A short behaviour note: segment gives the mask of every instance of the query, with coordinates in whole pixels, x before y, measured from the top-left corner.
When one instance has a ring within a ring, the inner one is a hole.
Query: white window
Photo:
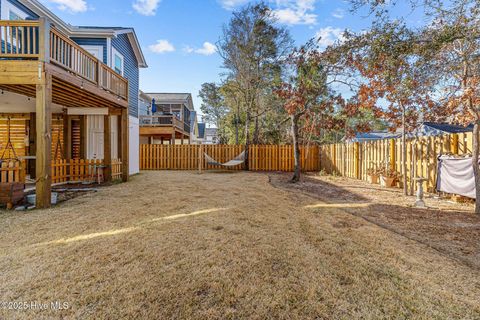
[[[112,67],[114,70],[114,71],[123,76],[124,74],[124,57],[114,48],[112,48]]]
[[[1,17],[2,20],[25,20],[28,16],[28,14],[24,12],[6,0],[1,0],[1,6],[2,10]]]
[[[25,20],[28,16],[28,14],[24,12],[15,6],[11,3],[5,0],[1,0],[1,20]],[[17,52],[21,50],[22,41],[23,37],[22,33],[22,29],[15,29],[10,36],[11,29],[7,29],[6,34],[7,43],[12,45],[12,37],[13,39],[13,44],[17,45],[12,49]],[[17,43],[17,37],[19,41]]]
[[[103,46],[89,45],[82,45],[81,47],[83,48],[98,59],[103,62]]]

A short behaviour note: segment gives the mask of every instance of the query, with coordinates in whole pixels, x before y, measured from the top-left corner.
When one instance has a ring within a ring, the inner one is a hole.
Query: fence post
[[[354,165],[355,174],[355,178],[358,179],[360,178],[360,149],[359,142],[355,142],[354,147],[355,160]]]
[[[390,168],[393,171],[395,171],[396,167],[396,146],[395,139],[390,139],[390,148],[389,152]]]
[[[458,155],[459,151],[459,138],[458,134],[452,134],[450,142],[451,143],[450,150],[453,154]]]
[[[330,173],[333,174],[336,170],[337,172],[336,167],[336,146],[338,145],[334,144],[332,145],[333,147],[333,154],[332,169]]]

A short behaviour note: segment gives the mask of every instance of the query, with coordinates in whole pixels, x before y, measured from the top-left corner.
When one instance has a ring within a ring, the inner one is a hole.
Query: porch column
[[[105,115],[104,118],[104,167],[105,165],[104,172],[104,178],[105,182],[111,182],[112,180],[112,148],[111,150],[112,145],[111,136],[112,136],[111,131],[111,120],[110,115]]]
[[[51,204],[51,129],[52,115],[51,111],[52,97],[52,78],[50,74],[42,73],[43,83],[36,85],[36,171],[36,176],[37,180],[36,185],[36,208],[49,208]]]
[[[122,181],[126,183],[129,179],[129,127],[128,108],[123,108],[121,112],[120,123],[121,123],[120,127],[121,143],[119,147],[121,151],[122,169]]]
[[[35,112],[30,114],[29,127],[29,146],[28,150],[29,150],[28,156],[36,156],[36,134],[37,136],[36,127],[36,116]],[[30,175],[31,179],[36,179],[36,161],[34,160],[28,160],[28,172]]]
[[[181,137],[181,145],[184,145],[184,136],[182,132]]]

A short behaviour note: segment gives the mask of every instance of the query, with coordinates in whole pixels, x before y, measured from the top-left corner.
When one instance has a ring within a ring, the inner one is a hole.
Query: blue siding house
[[[0,0],[0,20],[36,20],[44,18],[59,31],[68,37],[116,72],[128,80],[128,90],[129,136],[130,156],[129,165],[131,174],[139,172],[139,121],[138,117],[139,91],[139,77],[141,68],[147,68],[147,64],[134,29],[126,27],[82,26],[73,26],[63,21],[37,0]],[[87,136],[89,140],[87,158],[100,158],[102,154],[101,146],[103,142],[93,137],[103,129],[103,122],[99,120],[101,114],[97,115],[89,109],[88,114],[89,120]],[[82,111],[77,109],[77,113]],[[2,49],[4,44],[2,41]]]

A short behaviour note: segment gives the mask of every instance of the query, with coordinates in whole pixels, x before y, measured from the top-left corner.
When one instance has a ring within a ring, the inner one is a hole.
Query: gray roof
[[[372,131],[370,132],[360,132],[355,134],[355,137],[354,137],[350,139],[346,139],[350,142],[365,142],[378,140],[387,139],[397,138],[401,136],[401,135],[402,134],[393,132],[385,131]]]
[[[185,101],[191,98],[191,94],[187,93],[148,93],[146,94],[160,102],[165,100],[169,101],[174,100]]]
[[[189,93],[145,93],[149,96],[154,99],[155,99],[156,104],[161,104],[165,103],[166,104],[185,103],[192,112],[194,108],[192,97],[193,96]]]

